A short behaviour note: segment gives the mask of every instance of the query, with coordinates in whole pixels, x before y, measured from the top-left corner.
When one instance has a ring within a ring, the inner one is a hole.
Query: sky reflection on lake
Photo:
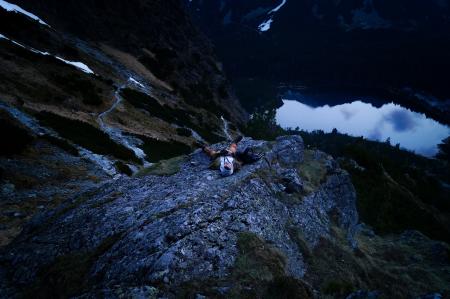
[[[450,128],[431,119],[426,118],[424,114],[413,112],[399,105],[391,103],[385,104],[380,108],[375,107],[371,104],[359,101],[333,106],[326,105],[321,107],[314,108],[296,101],[290,100],[283,100],[283,106],[277,110],[276,117],[276,122],[284,128],[299,128],[307,131],[322,130],[326,132],[330,132],[335,128],[340,132],[355,136],[363,136],[372,140],[385,141],[389,136],[393,145],[400,143],[401,147],[426,156],[432,156],[437,153],[437,146],[442,140],[450,135]]]

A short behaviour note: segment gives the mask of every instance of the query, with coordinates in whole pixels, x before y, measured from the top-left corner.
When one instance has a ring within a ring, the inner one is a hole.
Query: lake
[[[370,103],[358,100],[347,103],[335,105],[311,106],[298,101],[285,99],[282,106],[277,110],[276,117],[277,123],[284,128],[299,128],[306,131],[322,130],[329,133],[335,128],[341,133],[345,133],[354,136],[362,136],[371,140],[386,141],[389,137],[392,145],[399,144],[401,147],[428,157],[434,156],[438,152],[437,144],[450,135],[450,127],[428,118],[423,114],[414,112],[397,104],[387,103],[378,108]]]

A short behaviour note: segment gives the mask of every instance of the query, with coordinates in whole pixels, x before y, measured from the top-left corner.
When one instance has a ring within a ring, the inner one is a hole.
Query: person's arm
[[[220,154],[216,151],[208,147],[204,147],[203,150],[209,157],[214,158],[218,156],[216,155]]]

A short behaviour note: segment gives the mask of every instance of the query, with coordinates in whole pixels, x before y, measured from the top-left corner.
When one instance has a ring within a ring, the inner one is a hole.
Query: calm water
[[[335,128],[340,132],[355,136],[362,136],[372,140],[385,141],[389,136],[393,145],[399,143],[401,147],[425,156],[432,156],[437,153],[437,146],[442,140],[450,135],[450,127],[441,124],[431,119],[426,118],[424,114],[417,113],[396,104],[391,103],[385,104],[382,107],[378,108],[369,103],[365,103],[361,101],[356,101],[349,103],[332,106],[327,105],[319,107],[312,107],[297,101],[291,100],[283,100],[284,105],[277,110],[276,119],[278,124],[285,128],[299,128],[307,131],[322,130],[326,132],[330,132]]]

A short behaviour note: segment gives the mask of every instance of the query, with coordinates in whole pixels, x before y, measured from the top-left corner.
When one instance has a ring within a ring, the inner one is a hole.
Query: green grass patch
[[[36,116],[44,126],[48,126],[55,130],[60,136],[69,140],[95,153],[105,155],[110,155],[125,161],[131,161],[138,164],[142,163],[140,159],[136,157],[135,153],[131,150],[111,140],[107,134],[87,123],[77,120],[68,119],[49,112],[39,112]]]
[[[301,177],[304,181],[304,189],[307,194],[311,193],[318,189],[323,182],[326,176],[327,172],[323,159],[315,159],[314,155],[314,151],[305,150],[304,155],[304,160],[298,168],[298,172]]]
[[[134,90],[129,88],[121,89],[121,96],[132,105],[136,108],[145,110],[151,114],[151,115],[170,123],[175,121],[175,119],[171,112],[172,109],[166,105],[161,105],[158,100],[151,96],[136,90]]]
[[[193,149],[191,147],[183,143],[177,141],[171,140],[167,141],[159,140],[152,138],[140,135],[133,135],[135,136],[143,141],[143,143],[141,147],[146,155],[149,162],[157,162],[168,159],[178,156],[190,153]]]
[[[76,147],[75,147],[64,139],[58,138],[47,134],[41,137],[51,144],[62,149],[68,153],[74,156],[79,156],[79,153]]]
[[[75,73],[73,73],[66,75],[62,75],[58,73],[50,74],[50,80],[57,86],[65,91],[66,93],[79,96],[84,104],[93,106],[97,106],[102,105],[103,101],[100,95],[102,91],[102,89],[98,87],[93,83],[91,79],[84,78],[84,75]]]
[[[192,135],[192,131],[188,129],[180,127],[176,129],[178,135],[185,137],[191,137]]]
[[[239,254],[235,261],[234,275],[240,278],[244,281],[270,281],[277,277],[285,275],[285,271],[286,261],[284,255],[277,249],[275,247],[268,244],[254,233],[246,232],[242,232],[238,234],[237,247],[238,245]]]
[[[194,298],[196,294],[202,294],[210,298],[280,298],[305,299],[314,298],[310,287],[302,280],[287,276],[286,263],[286,256],[274,246],[270,244],[254,233],[248,232],[240,232],[237,236],[237,243],[238,253],[231,271],[230,275],[221,278],[199,279],[189,281],[177,286],[176,293],[176,298]],[[217,291],[223,287],[230,289],[224,294]]]
[[[232,273],[233,279],[236,283],[232,293],[239,297],[243,295],[252,298],[312,298],[312,291],[300,280],[287,276],[286,263],[286,258],[282,252],[273,245],[268,243],[257,235],[250,232],[242,232],[237,235],[237,245],[239,252],[236,258]]]
[[[199,134],[208,142],[215,143],[223,140],[223,138],[213,132],[220,129],[209,123],[203,123],[203,118],[201,114],[196,112],[184,110],[176,108],[172,108],[165,104],[161,104],[153,97],[139,91],[127,88],[120,91],[123,98],[136,108],[145,110],[151,115],[169,123],[173,123],[181,126],[185,126],[195,130]],[[180,128],[180,131],[177,130],[178,134],[182,136],[191,136],[191,132],[187,132],[187,129]]]
[[[337,280],[332,280],[327,282],[322,288],[322,292],[327,295],[332,295],[339,298],[344,298],[354,291],[355,291],[355,287],[350,282],[343,280],[335,279]]]
[[[305,238],[302,231],[293,227],[286,227],[287,230],[291,240],[294,241],[298,248],[298,249],[301,253],[306,261],[310,260],[312,256],[312,252],[310,247],[305,239]]]
[[[185,162],[186,162],[187,158],[186,156],[179,156],[167,160],[163,160],[156,163],[149,167],[141,169],[136,175],[137,176],[155,175],[160,176],[168,176],[173,175],[179,172],[180,170],[181,165]]]

